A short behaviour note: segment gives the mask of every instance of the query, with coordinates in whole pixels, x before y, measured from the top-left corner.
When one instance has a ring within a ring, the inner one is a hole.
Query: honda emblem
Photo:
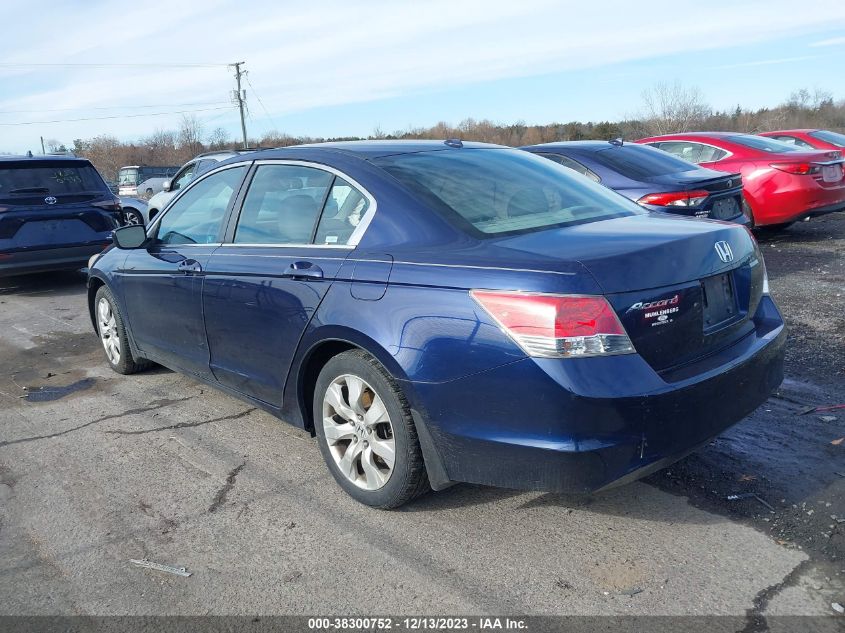
[[[727,263],[731,262],[734,258],[732,250],[730,244],[726,241],[719,241],[715,243],[715,249],[719,257],[722,262]]]

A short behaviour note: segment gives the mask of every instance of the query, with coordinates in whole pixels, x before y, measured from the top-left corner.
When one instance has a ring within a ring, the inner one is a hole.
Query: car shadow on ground
[[[84,287],[87,281],[87,273],[78,270],[76,271],[56,271],[36,274],[7,277],[0,277],[0,295],[25,295],[48,294],[58,297],[71,296],[79,293],[80,287]]]

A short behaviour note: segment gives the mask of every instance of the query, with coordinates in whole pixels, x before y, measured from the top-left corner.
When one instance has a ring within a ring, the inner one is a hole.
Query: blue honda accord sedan
[[[523,147],[523,149],[552,160],[612,189],[648,209],[698,217],[731,221],[745,225],[750,225],[750,214],[744,202],[742,176],[738,173],[729,173],[703,168],[661,150],[634,143],[625,143],[618,139],[611,141],[576,141],[552,143]]]
[[[737,225],[651,212],[547,159],[509,148],[451,140],[444,142],[358,142],[312,145],[256,152],[225,161],[184,188],[149,227],[129,226],[114,231],[114,246],[91,261],[88,294],[91,317],[112,369],[128,375],[155,362],[216,386],[315,434],[326,464],[339,485],[355,499],[380,508],[398,507],[422,492],[464,482],[533,490],[589,492],[632,480],[672,463],[728,428],[759,406],[782,380],[785,326],[769,291],[763,259],[750,231]]]

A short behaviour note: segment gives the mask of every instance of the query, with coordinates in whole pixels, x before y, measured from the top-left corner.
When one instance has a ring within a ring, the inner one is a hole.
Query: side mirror
[[[165,180],[162,184],[162,191],[167,192],[171,191],[171,180]]]
[[[117,248],[124,249],[136,249],[141,247],[147,240],[146,231],[145,227],[141,225],[131,225],[115,229],[112,234],[112,241]]]

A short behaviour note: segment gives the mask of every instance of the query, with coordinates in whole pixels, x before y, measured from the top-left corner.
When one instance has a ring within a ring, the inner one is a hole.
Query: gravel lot
[[[80,273],[0,280],[0,614],[110,614],[712,614],[735,615],[753,631],[768,614],[832,614],[831,602],[845,603],[845,521],[845,409],[799,415],[809,407],[845,403],[845,213],[798,224],[781,234],[760,235],[775,295],[791,327],[786,384],[757,413],[698,453],[642,482],[592,497],[570,497],[460,485],[393,512],[370,510],[342,494],[324,466],[314,441],[307,435],[239,401],[164,368],[125,378],[109,371],[86,313],[84,277]],[[189,579],[135,566],[128,559],[145,559],[189,568]],[[727,495],[745,493],[758,495],[729,502]]]

